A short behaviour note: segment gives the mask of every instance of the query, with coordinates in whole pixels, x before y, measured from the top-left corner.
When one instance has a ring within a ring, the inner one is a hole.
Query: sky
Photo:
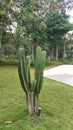
[[[69,18],[70,23],[73,23],[73,10],[72,10],[67,13],[70,15],[70,20]]]

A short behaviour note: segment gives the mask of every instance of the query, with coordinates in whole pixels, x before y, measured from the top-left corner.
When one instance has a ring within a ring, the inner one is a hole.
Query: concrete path
[[[69,85],[73,86],[73,65],[60,65],[60,66],[52,68],[53,69],[44,70],[43,76],[47,78],[48,78],[61,82],[65,83]]]

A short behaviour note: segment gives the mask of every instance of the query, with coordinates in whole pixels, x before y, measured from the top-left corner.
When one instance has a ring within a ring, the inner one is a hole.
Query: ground
[[[25,94],[22,89],[21,86],[18,75],[17,67],[11,66],[3,66],[5,67],[0,67],[0,130],[73,130],[73,87],[71,87],[68,85],[54,81],[53,80],[44,78],[43,85],[39,98],[39,105],[42,109],[42,112],[40,117],[36,117],[28,118],[28,112],[26,103]],[[6,123],[10,121],[12,122],[8,123]],[[30,71],[33,72],[33,69]]]
[[[72,72],[73,68],[73,65],[60,65],[55,67],[54,67],[50,69],[47,69],[45,70],[43,76],[44,74],[44,77],[56,80],[57,81],[65,83],[70,85],[73,86],[73,70]]]

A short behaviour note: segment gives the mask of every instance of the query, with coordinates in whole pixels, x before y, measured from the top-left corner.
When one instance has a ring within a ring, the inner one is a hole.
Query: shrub
[[[16,60],[17,58],[17,56],[15,55],[9,55],[9,59],[12,60]]]
[[[68,59],[66,59],[62,62],[65,64],[72,64],[73,66],[73,60],[69,59],[71,60]]]
[[[51,61],[49,56],[47,59],[46,57],[46,61],[45,65],[46,67],[54,64],[54,61]]]
[[[0,58],[0,65],[4,65],[5,63],[4,58]]]
[[[18,63],[18,61],[16,60],[11,59],[7,58],[9,59],[5,59],[5,65],[17,65]]]
[[[9,57],[5,58],[0,58],[0,65],[17,65],[18,63],[17,56],[15,55],[10,55]]]

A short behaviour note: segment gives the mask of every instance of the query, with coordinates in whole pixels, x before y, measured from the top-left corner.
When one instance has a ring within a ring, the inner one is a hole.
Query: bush
[[[17,65],[18,64],[18,60],[16,55],[10,55],[9,57],[5,58],[0,58],[0,65]]]
[[[54,62],[49,59],[51,58],[46,58],[45,67],[46,65],[46,67],[54,64]],[[30,63],[31,67],[34,67],[35,63],[34,58],[33,56],[29,57],[31,58],[31,65]]]
[[[69,59],[71,60],[68,59],[66,59],[62,62],[65,64],[72,64],[73,66],[73,60]]]
[[[0,58],[0,65],[4,65],[5,63],[4,58]]]
[[[5,65],[17,65],[18,64],[18,60],[8,59],[10,58],[6,59],[5,60]]]
[[[50,57],[46,58],[45,67],[46,65],[46,67],[54,64],[54,62],[50,60]]]
[[[10,65],[17,65],[18,64],[18,60],[16,55],[10,55],[8,59],[6,61],[7,64]]]
[[[9,55],[9,59],[12,60],[16,60],[17,58],[17,56],[15,55]]]
[[[49,57],[48,59],[47,57],[45,64],[45,66],[49,66],[50,62],[51,62]]]

